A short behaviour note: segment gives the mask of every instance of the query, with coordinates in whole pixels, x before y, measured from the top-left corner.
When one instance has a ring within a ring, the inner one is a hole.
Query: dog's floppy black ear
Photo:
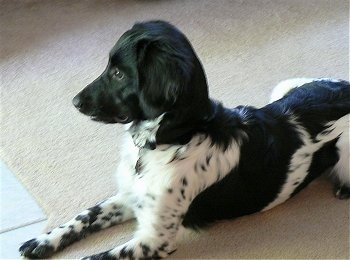
[[[137,59],[137,63],[140,97],[140,104],[146,119],[153,119],[161,114],[165,114],[156,133],[156,144],[173,143],[183,143],[188,141],[200,121],[210,114],[211,104],[209,99],[206,78],[202,65],[199,60],[186,36],[173,26],[166,22],[160,21],[145,22],[147,23],[136,24],[133,29],[137,34],[135,47]]]
[[[183,91],[185,91],[191,77],[192,66],[190,57],[186,56],[186,51],[179,49],[175,49],[168,43],[165,35],[157,38],[147,38],[140,41],[137,46],[137,52],[139,79],[139,87],[147,105],[151,105],[153,109],[165,110],[173,105],[177,100]]]

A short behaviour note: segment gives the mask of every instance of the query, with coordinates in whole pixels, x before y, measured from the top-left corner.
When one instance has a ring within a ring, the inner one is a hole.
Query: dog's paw
[[[338,187],[335,192],[335,197],[339,199],[349,199],[350,197],[350,187],[344,186],[340,186],[342,187]]]
[[[23,244],[19,249],[20,255],[32,259],[38,259],[47,258],[51,256],[54,252],[54,247],[47,241],[43,241],[36,239],[31,239]]]

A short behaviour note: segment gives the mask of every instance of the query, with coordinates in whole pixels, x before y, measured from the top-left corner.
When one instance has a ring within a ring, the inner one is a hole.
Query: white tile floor
[[[15,177],[3,162],[0,160],[0,171],[1,175],[0,190],[0,205],[1,209],[0,220],[0,259],[17,259],[21,257],[18,252],[18,248],[23,242],[40,234],[46,223],[46,216],[23,186]]]

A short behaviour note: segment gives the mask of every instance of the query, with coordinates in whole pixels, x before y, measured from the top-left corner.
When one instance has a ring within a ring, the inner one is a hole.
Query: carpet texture
[[[115,125],[104,125],[91,121],[73,108],[71,101],[74,95],[101,73],[107,64],[108,52],[122,33],[128,29],[137,21],[152,19],[164,19],[178,26],[189,38],[202,61],[206,71],[212,97],[220,100],[229,107],[245,104],[260,106],[266,104],[273,86],[283,79],[294,77],[331,77],[349,79],[349,2],[345,0],[247,0],[227,1],[223,0],[181,1],[162,0],[114,1],[99,0],[23,1],[0,1],[1,126],[1,157],[35,198],[49,217],[48,229],[68,220],[82,210],[115,193],[113,174],[118,160],[118,141],[123,127]],[[186,259],[244,259],[298,258],[319,259],[349,259],[349,201],[336,200],[332,194],[332,185],[325,179],[320,178],[291,200],[272,210],[231,221],[221,222],[198,234],[185,232],[176,252],[169,258]],[[61,258],[76,258],[112,248],[131,238],[135,225],[131,222],[95,234],[71,246],[54,257]]]

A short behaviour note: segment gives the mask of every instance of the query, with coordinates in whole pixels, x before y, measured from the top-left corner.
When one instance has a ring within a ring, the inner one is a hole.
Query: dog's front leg
[[[84,259],[111,259],[153,259],[165,257],[176,250],[176,236],[189,204],[189,201],[184,199],[179,202],[179,196],[181,196],[181,191],[176,191],[172,188],[168,188],[162,195],[156,195],[148,194],[144,196],[142,200],[138,201],[136,207],[135,212],[138,222],[138,229],[135,234],[133,239],[122,245],[108,251],[102,253],[87,257]]]
[[[82,212],[66,223],[54,229],[50,232],[41,235],[24,243],[19,250],[22,256],[33,258],[45,258],[49,257],[54,253],[79,240],[83,238],[88,234],[125,221],[134,217],[133,211],[125,204],[125,200],[121,195],[116,195]]]

